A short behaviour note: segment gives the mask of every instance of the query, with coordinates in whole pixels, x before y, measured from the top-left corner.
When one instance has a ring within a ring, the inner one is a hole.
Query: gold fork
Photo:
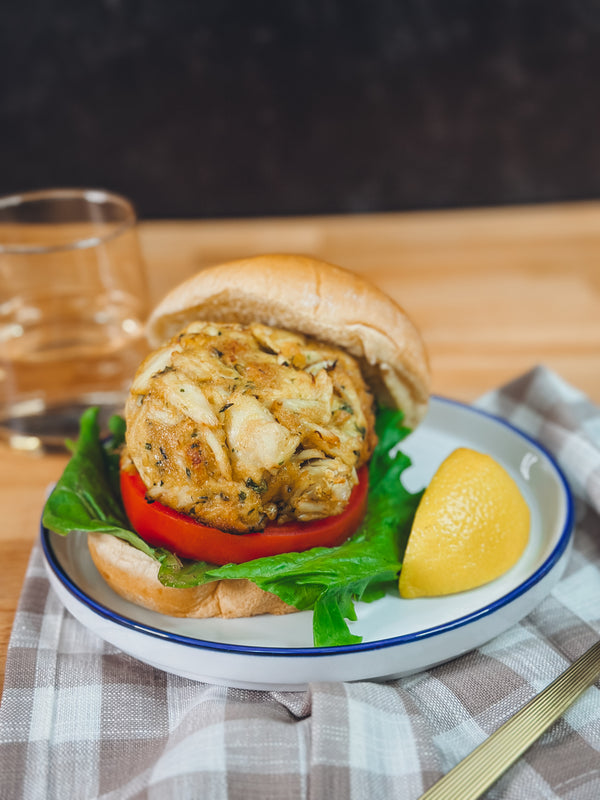
[[[549,685],[532,699],[449,772],[421,796],[420,800],[476,800],[532,745],[552,723],[558,719],[586,688],[592,685],[600,674],[600,640],[590,648]]]

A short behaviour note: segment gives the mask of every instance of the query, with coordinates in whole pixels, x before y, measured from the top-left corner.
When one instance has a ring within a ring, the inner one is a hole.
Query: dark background
[[[598,198],[600,192],[600,1],[596,0],[344,0],[256,2],[249,0],[214,0],[210,3],[179,0],[63,0],[52,2],[3,3],[0,14],[0,194],[49,186],[99,186],[122,192],[133,198],[142,217],[214,217],[398,210]]]

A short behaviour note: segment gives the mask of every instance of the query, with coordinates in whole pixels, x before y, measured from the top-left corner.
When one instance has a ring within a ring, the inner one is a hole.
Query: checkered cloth
[[[600,411],[552,373],[541,367],[484,398],[479,405],[508,419],[543,442],[556,455],[577,495],[577,525],[574,550],[564,577],[543,603],[525,620],[480,649],[430,671],[383,684],[369,682],[312,684],[306,692],[281,693],[229,689],[175,677],[133,660],[87,631],[65,611],[47,583],[38,547],[33,552],[11,638],[0,718],[0,797],[4,800],[70,800],[144,798],[279,800],[302,798],[415,798],[480,743],[596,640],[600,629]],[[600,799],[600,690],[592,686],[488,793],[487,798],[534,800],[538,798]]]

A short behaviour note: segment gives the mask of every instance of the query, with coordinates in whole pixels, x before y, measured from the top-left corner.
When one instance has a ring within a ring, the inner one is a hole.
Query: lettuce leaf
[[[411,524],[422,493],[410,494],[401,483],[402,472],[410,466],[410,460],[398,447],[410,430],[402,426],[402,413],[382,408],[377,417],[378,442],[369,467],[370,480],[368,510],[362,525],[348,541],[336,548],[319,547],[300,553],[288,553],[220,567],[203,562],[183,561],[168,551],[150,547],[131,529],[122,506],[118,485],[118,449],[124,433],[124,421],[112,420],[112,437],[108,442],[100,443],[96,409],[90,409],[82,416],[80,437],[71,460],[46,505],[43,518],[44,525],[57,533],[66,534],[72,531],[96,531],[116,535],[160,562],[159,579],[166,586],[183,588],[200,585],[224,578],[247,579],[299,609],[313,609],[313,635],[315,647],[338,646],[359,642],[362,638],[351,633],[346,620],[356,620],[354,602],[360,600],[370,602],[397,588],[398,575]]]
[[[119,458],[118,449],[124,440],[125,424],[123,419],[116,416],[111,419],[109,425],[111,436],[101,443],[98,421],[98,408],[88,408],[80,419],[80,434],[76,445],[70,444],[73,454],[64,471],[45,504],[42,518],[43,526],[63,536],[75,531],[105,533],[117,536],[153,558],[160,560],[163,556],[159,551],[151,547],[132,530],[121,501],[119,485]]]

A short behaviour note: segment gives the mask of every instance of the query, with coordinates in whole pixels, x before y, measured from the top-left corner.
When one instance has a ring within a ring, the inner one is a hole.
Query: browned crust
[[[257,322],[302,333],[341,347],[359,359],[365,377],[383,404],[396,406],[405,412],[407,426],[414,427],[423,417],[427,407],[430,383],[427,355],[420,334],[403,309],[373,284],[357,274],[308,256],[285,254],[270,254],[242,259],[201,270],[167,294],[151,314],[147,327],[150,344],[157,346],[174,336],[191,321],[200,319],[218,322]]]
[[[158,579],[158,562],[117,537],[109,534],[88,533],[88,545],[93,562],[103,578],[115,592],[125,599],[138,605],[170,616],[200,618],[218,617],[227,618],[248,617],[267,613],[277,615],[292,613],[298,610],[274,595],[264,591],[248,580],[222,580],[196,587],[179,589],[164,586]]]

